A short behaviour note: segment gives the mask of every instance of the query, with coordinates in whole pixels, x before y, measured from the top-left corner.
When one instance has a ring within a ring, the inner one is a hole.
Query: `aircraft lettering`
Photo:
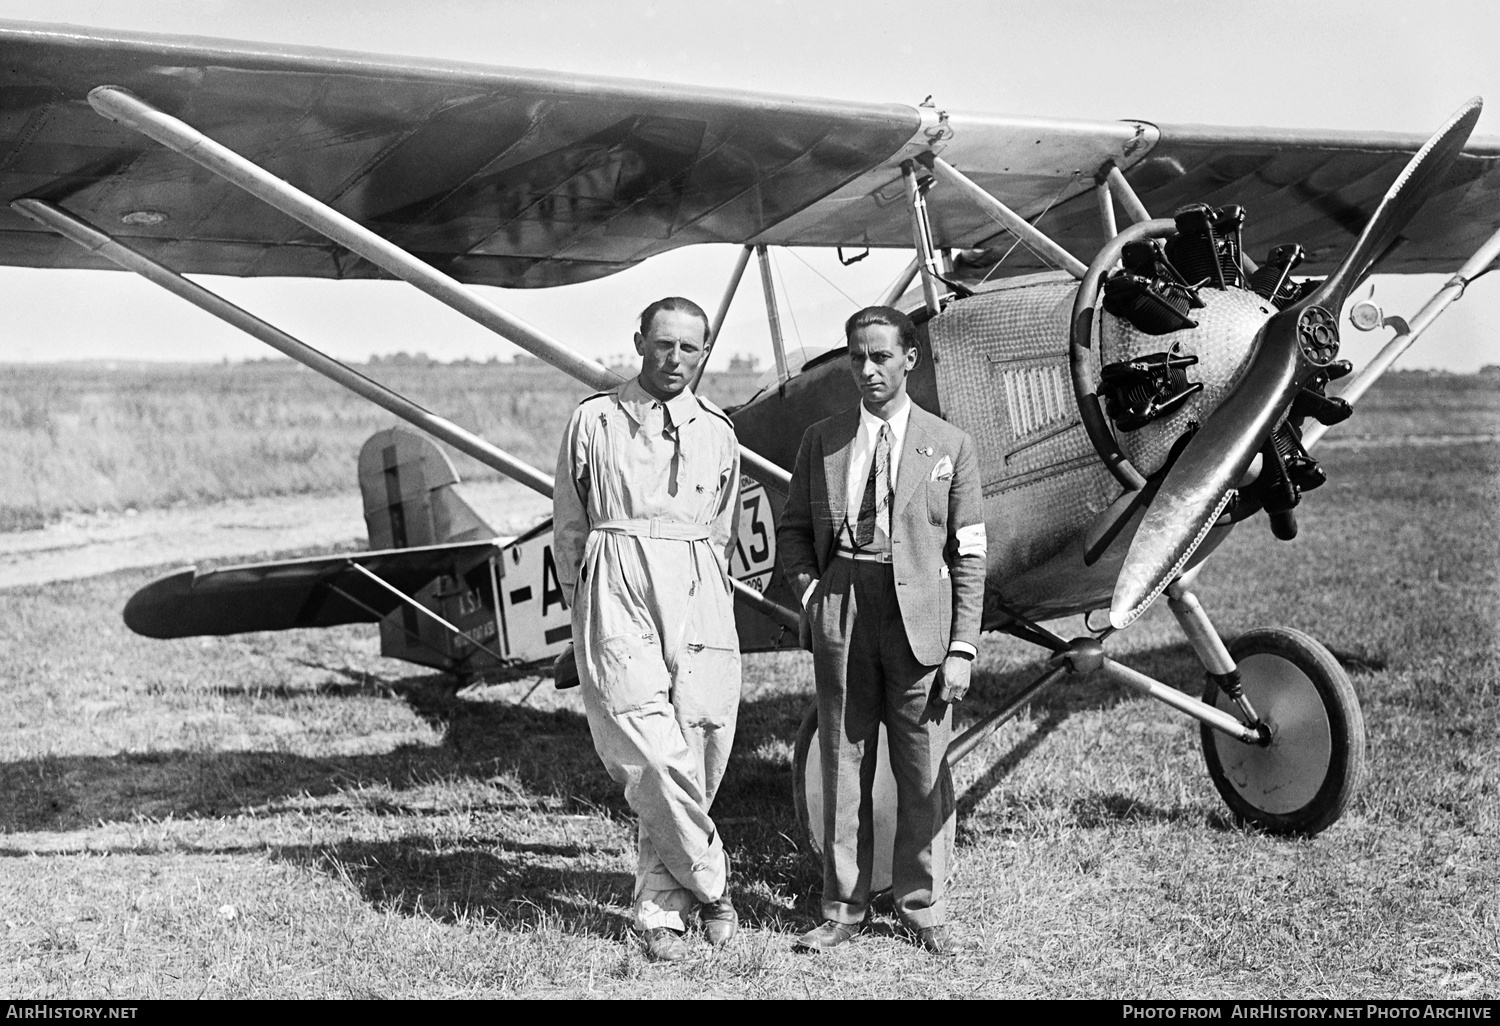
[[[483,601],[479,589],[469,589],[459,595],[458,611],[460,616],[475,614],[483,610]]]
[[[496,623],[492,620],[482,622],[474,628],[454,637],[454,645],[456,649],[462,649],[478,643],[489,641],[497,635]]]
[[[735,547],[730,567],[732,576],[758,591],[763,591],[768,586],[775,559],[775,545],[769,500],[763,486],[749,479],[742,481],[741,506]]]
[[[542,599],[542,616],[546,617],[552,604],[564,606],[564,596],[558,579],[552,547],[548,545],[543,550]]]
[[[769,554],[769,543],[766,525],[758,515],[761,501],[765,497],[762,492],[745,498],[744,508],[751,513],[752,533],[759,538],[759,545],[751,548],[749,563],[758,563],[766,559]]]

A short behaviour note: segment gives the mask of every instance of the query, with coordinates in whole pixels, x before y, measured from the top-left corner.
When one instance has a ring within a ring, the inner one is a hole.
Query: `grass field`
[[[345,491],[355,487],[354,466],[361,445],[372,432],[398,423],[394,417],[289,359],[210,365],[91,364],[0,365],[0,479],[10,484],[0,499],[0,531],[38,527],[64,512],[159,507],[259,496]],[[446,364],[388,361],[362,368],[372,378],[550,472],[567,415],[592,390],[538,361]],[[754,392],[757,373],[708,373],[703,394],[725,403],[741,402]],[[494,472],[459,454],[454,462],[463,479],[493,477]]]
[[[15,997],[743,996],[748,997],[1500,997],[1500,447],[1492,441],[1386,444],[1381,438],[1500,432],[1500,391],[1480,380],[1395,376],[1334,437],[1365,437],[1323,453],[1331,483],[1305,500],[1297,542],[1277,543],[1261,520],[1245,523],[1207,565],[1199,594],[1225,635],[1268,623],[1294,626],[1349,654],[1368,729],[1370,779],[1344,819],[1317,839],[1279,840],[1235,827],[1206,775],[1194,725],[1162,706],[1090,678],[1049,691],[957,768],[960,820],[951,917],[983,950],[953,965],[919,954],[882,913],[873,934],[827,956],[793,956],[789,943],[816,915],[819,869],[800,844],[789,798],[791,743],[812,691],[809,658],[799,653],[748,656],[737,750],[714,813],[735,860],[734,895],[746,928],[733,946],[677,966],[650,966],[627,936],[635,832],[627,808],[595,758],[577,695],[519,681],[448,696],[439,679],[379,658],[373,633],[363,628],[157,643],[129,634],[118,616],[147,571],[0,593],[0,994]],[[1202,677],[1165,608],[1109,642],[1116,657],[1195,694]],[[1038,671],[1037,653],[1008,638],[986,638],[968,721]]]

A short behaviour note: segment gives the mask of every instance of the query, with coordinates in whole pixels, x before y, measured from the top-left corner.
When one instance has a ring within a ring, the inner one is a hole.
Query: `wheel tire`
[[[799,730],[794,750],[793,773],[793,803],[804,840],[810,850],[821,857],[823,850],[824,825],[821,763],[818,746],[818,714],[815,704],[805,716]],[[896,786],[889,759],[885,726],[881,725],[873,797],[875,844],[870,893],[878,894],[892,887],[892,867],[896,819]],[[950,853],[954,850],[956,819],[954,789],[950,769],[944,761],[939,782],[945,822],[945,842]]]
[[[1209,775],[1238,821],[1280,835],[1314,835],[1339,820],[1362,783],[1367,768],[1364,724],[1357,696],[1345,672],[1322,643],[1297,630],[1277,627],[1251,630],[1228,647],[1238,667],[1246,696],[1258,714],[1271,724],[1273,733],[1269,746],[1245,743],[1202,724],[1201,738]],[[1238,716],[1238,707],[1210,680],[1203,701]]]

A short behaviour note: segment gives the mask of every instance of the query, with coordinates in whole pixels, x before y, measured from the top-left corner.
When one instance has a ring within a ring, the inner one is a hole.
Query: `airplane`
[[[984,625],[1045,649],[1046,671],[952,741],[950,767],[1051,684],[1090,672],[1159,700],[1199,722],[1207,773],[1236,819],[1275,834],[1314,835],[1340,819],[1364,777],[1366,738],[1357,693],[1324,644],[1290,627],[1259,627],[1226,644],[1193,590],[1203,563],[1239,523],[1264,516],[1278,539],[1294,538],[1300,498],[1325,480],[1311,450],[1428,325],[1500,256],[1500,140],[1469,140],[1482,106],[1469,100],[1432,136],[1073,121],[730,91],[279,46],[4,22],[0,27],[4,103],[0,264],[129,269],[350,388],[423,432],[548,495],[552,478],[185,278],[185,274],[401,279],[589,385],[609,389],[618,377],[509,313],[470,286],[550,287],[602,277],[681,246],[728,242],[743,248],[710,325],[709,356],[751,259],[767,278],[767,246],[911,249],[913,259],[882,300],[912,311],[921,335],[912,399],[972,434],[980,450],[990,547]],[[379,621],[385,653],[464,674],[538,668],[566,652],[567,615],[549,591],[549,527],[498,541],[456,492],[451,465],[433,443],[401,428],[372,438],[359,459],[372,551],[169,576],[137,592],[124,611],[132,628],[160,637]],[[746,477],[734,580],[741,647],[748,652],[796,645],[797,605],[775,563],[774,524],[803,429],[858,400],[839,349],[791,370],[770,288],[766,288],[777,381],[733,412]],[[1396,324],[1397,334],[1358,375],[1339,357],[1339,313],[1368,274],[1448,270],[1472,254],[1410,323],[1389,320],[1368,300],[1350,311],[1357,328]],[[1201,701],[1110,657],[1107,642],[1163,596],[1206,673]],[[821,828],[815,711],[801,725],[794,762],[794,804],[814,848]],[[877,784],[877,882],[889,872],[892,789],[885,766]],[[1087,634],[1064,640],[1043,623],[1082,614]]]

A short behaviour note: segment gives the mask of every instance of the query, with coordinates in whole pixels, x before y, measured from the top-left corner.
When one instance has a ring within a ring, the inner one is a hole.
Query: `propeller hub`
[[[1336,317],[1326,309],[1317,305],[1310,305],[1300,313],[1297,330],[1299,346],[1304,357],[1316,367],[1324,367],[1336,360],[1339,350],[1339,335]]]

